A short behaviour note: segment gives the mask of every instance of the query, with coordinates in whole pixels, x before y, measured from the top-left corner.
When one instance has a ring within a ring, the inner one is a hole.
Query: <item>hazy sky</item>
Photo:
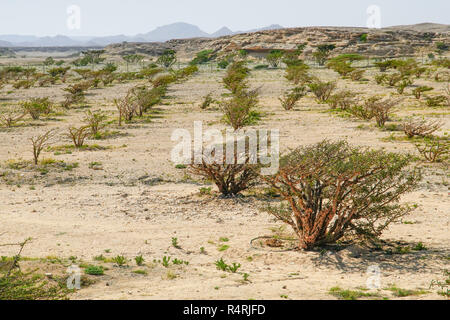
[[[112,0],[0,0],[0,34],[54,35],[58,34],[71,35],[113,35],[122,34],[131,35],[148,32],[158,26],[175,22],[187,22],[197,25],[206,32],[213,32],[225,25],[234,31],[250,29],[275,24],[280,24],[286,27],[303,26],[366,26],[367,16],[366,10],[371,5],[378,5],[381,10],[381,27],[405,24],[412,24],[424,22],[449,23],[450,0],[282,0]],[[68,16],[67,8],[72,5],[80,7],[80,29],[69,29],[67,25]]]

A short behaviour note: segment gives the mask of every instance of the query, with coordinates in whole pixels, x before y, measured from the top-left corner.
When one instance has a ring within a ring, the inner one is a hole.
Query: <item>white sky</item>
[[[366,26],[367,16],[366,9],[371,5],[378,5],[381,10],[381,27],[396,25],[430,22],[449,24],[450,0],[284,0],[115,0],[0,0],[0,34],[20,34],[44,36],[60,34],[72,36],[81,35],[97,36],[122,34],[131,35],[148,32],[158,26],[176,22],[185,22],[197,25],[203,30],[210,33],[225,25],[234,31],[251,29],[272,24],[280,24],[286,27],[305,26]],[[79,30],[70,30],[67,26],[67,8],[71,5],[78,5],[81,10],[81,22]]]

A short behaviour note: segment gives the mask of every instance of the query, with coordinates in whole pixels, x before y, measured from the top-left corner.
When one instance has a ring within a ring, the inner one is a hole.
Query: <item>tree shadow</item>
[[[343,248],[337,248],[330,250],[322,250],[320,255],[312,259],[313,263],[317,266],[324,266],[347,272],[365,272],[369,266],[376,265],[384,271],[397,271],[415,273],[420,273],[426,271],[434,270],[439,273],[442,268],[430,263],[439,259],[444,259],[444,257],[448,257],[450,253],[450,249],[438,249],[417,251],[411,250],[416,244],[410,243],[409,246],[401,246],[401,248],[410,248],[404,252],[397,252],[392,250],[392,248],[399,248],[399,246],[395,247],[392,243],[388,243],[385,248],[365,248],[361,249],[355,246],[347,246]]]

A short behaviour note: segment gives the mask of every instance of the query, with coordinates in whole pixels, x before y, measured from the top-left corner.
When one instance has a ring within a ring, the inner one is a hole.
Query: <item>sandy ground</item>
[[[104,265],[107,269],[104,276],[96,277],[96,282],[71,295],[71,299],[336,299],[327,292],[337,286],[346,289],[365,288],[368,276],[366,272],[369,266],[378,265],[381,271],[381,288],[375,291],[382,297],[397,299],[387,288],[392,285],[406,289],[425,289],[427,293],[406,297],[401,299],[442,299],[435,289],[428,289],[432,280],[443,280],[442,270],[449,269],[450,252],[448,166],[424,164],[425,178],[419,190],[404,197],[403,201],[417,203],[418,207],[404,222],[392,225],[382,238],[412,246],[422,242],[428,250],[390,255],[353,246],[340,251],[280,252],[266,248],[256,248],[249,243],[252,239],[277,233],[289,234],[290,230],[259,209],[263,204],[262,198],[250,196],[239,199],[220,199],[199,194],[200,187],[210,187],[188,176],[170,161],[170,152],[174,145],[169,138],[175,128],[184,128],[193,131],[193,121],[202,120],[205,127],[225,129],[218,110],[202,111],[199,107],[203,96],[212,91],[217,98],[223,91],[220,80],[224,73],[204,70],[185,83],[170,86],[169,97],[149,122],[138,121],[119,128],[113,124],[108,130],[118,130],[124,134],[111,139],[87,142],[109,147],[99,151],[74,151],[70,154],[43,153],[43,158],[51,158],[69,163],[77,162],[79,166],[71,171],[50,172],[45,175],[8,169],[4,163],[12,159],[32,159],[29,138],[50,128],[57,127],[62,133],[71,125],[80,123],[85,109],[70,110],[55,119],[45,119],[26,126],[0,130],[0,195],[0,243],[17,242],[29,237],[34,239],[24,248],[23,256],[34,258],[58,257],[65,259],[75,256],[79,263]],[[317,104],[311,96],[305,97],[294,111],[286,112],[281,107],[277,98],[288,85],[283,79],[283,70],[253,71],[250,81],[254,87],[261,86],[261,108],[266,115],[257,128],[280,129],[281,150],[327,139],[346,139],[353,144],[402,152],[416,153],[413,143],[382,140],[392,134],[375,128],[372,123],[343,118],[326,112],[327,106]],[[108,110],[112,120],[117,115],[111,100],[124,94],[135,82],[89,91],[88,104],[94,109]],[[450,126],[449,112],[443,108],[426,109],[409,96],[396,112],[394,120],[413,114],[423,114],[435,119],[440,118],[445,124],[438,134],[447,133]],[[62,100],[63,84],[46,88],[34,88],[7,93],[11,88],[3,88],[0,104],[7,105],[28,97],[47,96],[56,101]],[[395,92],[371,81],[368,85],[339,79],[339,88],[346,88],[366,94]],[[107,259],[121,254],[129,259],[127,268],[94,261],[93,257],[103,254]],[[242,264],[237,273],[227,273],[216,269],[215,261],[221,258],[230,264],[234,262]],[[187,261],[189,265],[164,267],[159,261],[165,256]],[[323,79],[338,78],[334,72],[322,69],[313,71]],[[0,256],[12,256],[18,248],[0,247]],[[429,84],[441,92],[445,84],[419,80],[416,84]],[[146,266],[136,266],[133,258],[141,254],[146,260]],[[70,144],[69,140],[60,135],[54,145]],[[101,170],[93,170],[88,165],[93,162],[101,163]],[[177,238],[180,248],[172,247],[172,238]],[[219,251],[222,245],[230,246],[227,250]],[[146,274],[136,274],[135,270],[144,270]],[[375,69],[368,73],[371,80]],[[244,281],[244,273],[248,274],[248,281]]]

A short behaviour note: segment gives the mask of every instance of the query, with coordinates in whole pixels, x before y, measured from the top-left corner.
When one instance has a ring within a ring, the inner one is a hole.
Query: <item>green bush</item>
[[[21,103],[23,110],[31,116],[33,120],[38,120],[42,114],[43,114],[47,115],[52,112],[52,102],[48,99],[50,98],[32,98],[31,100],[25,101]]]

